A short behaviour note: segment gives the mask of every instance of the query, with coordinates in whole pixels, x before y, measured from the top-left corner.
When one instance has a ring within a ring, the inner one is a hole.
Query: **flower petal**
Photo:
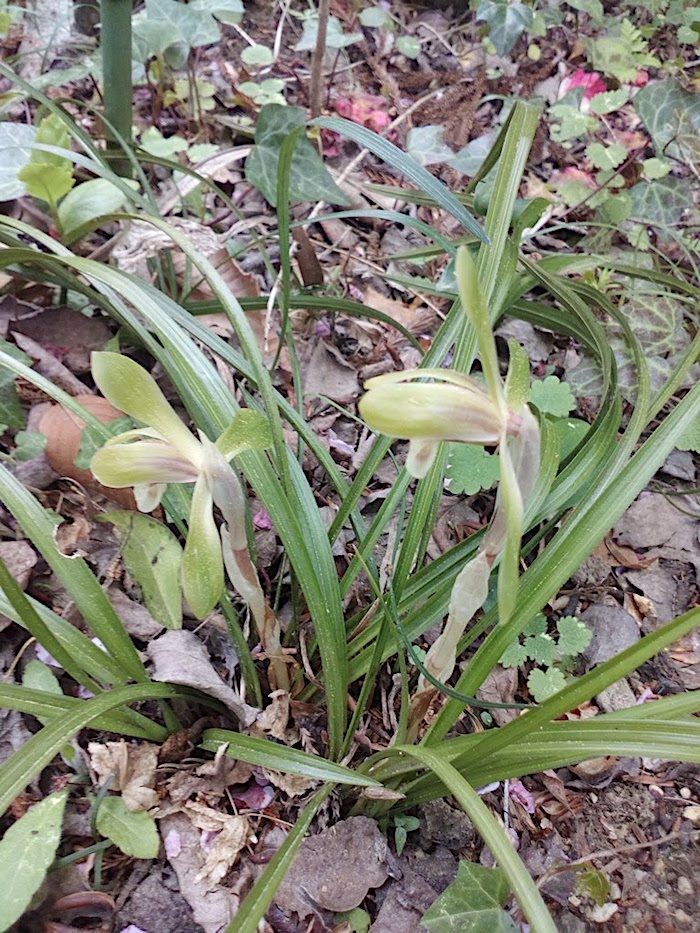
[[[167,488],[167,484],[154,483],[148,484],[138,484],[134,486],[134,495],[138,507],[141,512],[152,512],[160,503]]]
[[[200,445],[170,405],[154,380],[145,369],[127,357],[118,353],[104,352],[92,352],[91,359],[92,375],[102,394],[118,408],[144,424],[154,428],[185,456],[198,466],[201,453]]]
[[[373,430],[393,437],[413,439],[458,441],[481,444],[497,444],[502,428],[502,419],[498,408],[485,393],[457,385],[420,383],[400,384],[390,383],[373,386],[361,399],[359,405],[360,414]]]
[[[435,461],[439,447],[439,441],[430,439],[426,440],[410,440],[408,453],[406,461],[406,468],[409,474],[417,479],[421,479],[426,476]]]
[[[210,613],[220,598],[224,585],[224,573],[221,543],[213,515],[213,499],[205,477],[200,477],[195,486],[192,501],[188,534],[183,556],[182,575],[183,594],[196,617],[202,619]]]
[[[194,482],[198,477],[198,472],[189,459],[184,457],[170,445],[156,442],[143,441],[129,444],[113,444],[102,448],[96,452],[90,463],[90,468],[96,479],[105,486],[113,488],[121,488],[143,484],[160,483],[181,483]]]

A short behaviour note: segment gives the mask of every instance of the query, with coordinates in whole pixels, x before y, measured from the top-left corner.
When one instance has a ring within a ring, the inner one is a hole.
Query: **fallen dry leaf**
[[[289,745],[294,744],[298,741],[298,734],[294,728],[288,729],[290,710],[290,697],[288,692],[283,690],[277,690],[268,695],[272,701],[258,716],[256,720],[250,727],[250,733],[263,738],[270,736]]]
[[[5,541],[0,543],[0,556],[7,566],[9,571],[22,590],[25,590],[31,577],[31,572],[37,562],[37,557],[36,553],[28,542],[23,540],[16,541]]]
[[[215,671],[205,647],[193,633],[185,630],[168,631],[148,645],[147,652],[154,665],[152,680],[196,688],[220,701],[235,714],[242,726],[249,726],[257,717],[259,710],[244,703]]]
[[[386,863],[388,848],[386,840],[373,820],[359,815],[340,822],[323,832],[304,841],[275,898],[277,905],[288,914],[296,913],[302,920],[314,912],[313,903],[325,909],[339,912],[351,910],[360,905],[370,888],[378,887],[386,881],[388,874]]]
[[[11,325],[12,332],[28,337],[60,360],[73,373],[84,373],[90,370],[90,351],[102,349],[112,336],[112,332],[104,319],[97,317],[88,317],[76,309],[64,306],[50,308],[35,315],[16,322]]]
[[[101,786],[111,775],[115,775],[111,788],[120,792],[128,808],[134,811],[150,809],[158,804],[158,795],[154,789],[156,769],[158,762],[158,747],[148,743],[129,744],[123,740],[115,742],[91,742],[88,746],[89,764],[98,777]]]
[[[320,340],[317,344],[306,368],[304,386],[304,394],[308,398],[318,395],[322,395],[340,403],[353,401],[359,393],[359,384],[356,369],[346,361],[335,347]]]
[[[35,361],[35,369],[42,375],[71,395],[78,396],[90,393],[88,387],[76,377],[70,369],[66,366],[52,353],[30,338],[19,333],[13,333],[15,343]]]
[[[205,863],[195,877],[195,881],[205,880],[216,885],[222,880],[235,863],[241,850],[245,845],[250,834],[250,827],[247,817],[240,815],[230,815],[217,832],[212,845],[206,855]]]
[[[236,895],[217,884],[199,877],[207,861],[207,856],[200,847],[201,833],[184,813],[175,813],[160,820],[161,833],[166,843],[165,848],[167,857],[177,876],[180,893],[192,908],[194,921],[201,926],[205,933],[219,933],[226,928],[236,914],[240,900]]]
[[[300,796],[305,793],[318,784],[318,780],[276,771],[264,769],[264,773],[270,783],[281,790],[289,797],[295,797]]]

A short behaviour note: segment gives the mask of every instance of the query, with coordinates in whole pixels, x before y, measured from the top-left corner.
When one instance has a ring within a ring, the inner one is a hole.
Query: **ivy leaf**
[[[565,0],[566,5],[580,11],[590,15],[594,23],[599,26],[603,24],[604,20],[604,8],[601,0]]]
[[[561,656],[572,657],[579,655],[586,649],[592,640],[593,634],[590,628],[583,622],[572,616],[567,616],[559,619],[557,623],[557,629],[559,633],[558,651]]]
[[[344,33],[340,20],[334,16],[328,16],[326,46],[331,49],[341,49],[361,41],[364,37],[361,32]],[[318,16],[314,15],[305,19],[302,37],[294,47],[294,51],[313,51],[316,47],[318,32]]]
[[[678,81],[672,78],[667,78],[661,81],[651,81],[635,95],[634,104],[637,113],[644,123],[652,138],[658,154],[681,161],[698,160],[698,144],[697,137],[700,130],[700,95],[687,92]]]
[[[502,909],[510,893],[508,884],[501,870],[497,868],[487,868],[471,862],[460,861],[456,878],[434,902],[422,918],[420,925],[432,933],[514,933],[518,929],[507,912]]]
[[[595,168],[603,170],[614,169],[624,162],[627,155],[627,150],[625,146],[619,143],[614,143],[607,147],[598,142],[595,142],[586,147],[586,154]]]
[[[15,384],[16,376],[10,370],[0,366],[0,422],[8,427],[21,428],[25,425],[25,417],[20,403]],[[33,365],[30,357],[14,345],[0,338],[0,349],[12,357],[28,366]]]
[[[264,196],[272,206],[276,206],[277,194],[277,175],[280,147],[289,133],[306,123],[305,109],[298,107],[289,107],[276,104],[268,104],[261,109],[256,129],[255,145],[246,163],[246,177]],[[322,200],[341,205],[348,205],[348,199],[335,183],[324,165],[317,151],[308,139],[304,137],[297,142],[291,164],[290,197],[296,201],[313,201]]]
[[[420,164],[425,166],[437,163],[448,162],[454,155],[454,151],[443,141],[444,128],[437,125],[425,125],[409,130],[406,147],[410,155]]]
[[[500,476],[500,469],[499,458],[497,454],[490,454],[481,446],[462,444],[452,444],[450,450],[450,457],[446,475],[450,480],[450,491],[456,494],[474,495],[482,489],[490,489]]]
[[[522,3],[509,3],[505,0],[480,0],[477,9],[476,20],[488,22],[489,28],[489,38],[499,55],[505,56],[509,53],[523,33],[532,25],[534,10]]]
[[[0,842],[0,925],[3,930],[9,930],[29,906],[34,895],[43,882],[48,869],[54,860],[60,840],[64,809],[68,796],[68,791],[62,791],[49,796],[29,809],[23,816],[11,825]]]
[[[531,393],[531,400],[541,413],[550,414],[556,417],[566,417],[576,404],[575,398],[568,384],[560,381],[558,377],[551,375],[542,380],[537,380],[532,384]]]
[[[190,0],[189,7],[195,11],[209,13],[221,22],[229,25],[239,23],[243,17],[244,11],[243,0]]]
[[[524,646],[517,641],[508,647],[501,657],[499,663],[505,668],[520,667],[527,659],[527,652]]]
[[[536,702],[540,703],[562,690],[566,685],[566,681],[562,672],[556,668],[550,668],[545,671],[538,668],[532,671],[529,676],[527,682],[530,692]]]
[[[28,163],[31,156],[31,147],[36,135],[35,127],[24,124],[7,122],[0,123],[0,200],[9,201],[21,196],[25,193],[25,185],[19,178],[19,172]]]
[[[219,41],[220,35],[219,27],[212,14],[214,7],[218,5],[205,0],[194,0],[187,4],[176,2],[172,0],[146,0],[146,13],[148,19],[157,22],[160,27],[170,31],[177,30],[180,42],[185,44],[190,48],[213,44]],[[221,3],[222,8],[226,5]]]
[[[104,445],[105,441],[102,431],[86,425],[81,434],[81,444],[80,449],[75,459],[75,465],[81,469],[89,469],[90,462],[96,451]],[[103,429],[107,431],[110,437],[114,437],[129,430],[134,427],[134,422],[127,416],[123,416],[103,425]]]
[[[467,176],[472,177],[477,173],[493,146],[498,134],[498,130],[494,129],[468,143],[449,160],[449,164]]]
[[[96,827],[100,834],[109,839],[125,854],[140,859],[157,859],[160,846],[160,840],[155,821],[146,811],[133,811],[129,809],[121,796],[108,796],[103,801],[97,813]]]
[[[632,218],[644,224],[659,227],[670,227],[679,223],[688,209],[693,206],[688,197],[687,181],[671,176],[648,182],[643,181],[633,186],[629,191],[632,202]]]

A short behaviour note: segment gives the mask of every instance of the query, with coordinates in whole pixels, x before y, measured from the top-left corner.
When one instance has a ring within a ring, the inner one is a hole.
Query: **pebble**
[[[678,879],[677,886],[679,894],[684,895],[692,895],[694,891],[692,884],[688,878],[684,876],[680,876]]]

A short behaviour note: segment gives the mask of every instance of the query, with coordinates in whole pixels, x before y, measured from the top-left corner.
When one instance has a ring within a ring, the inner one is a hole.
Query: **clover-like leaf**
[[[550,668],[545,671],[537,668],[530,673],[527,683],[529,690],[536,702],[540,703],[562,690],[566,685],[566,681],[562,672],[556,668]]]
[[[450,448],[449,462],[446,475],[450,482],[450,491],[456,494],[463,493],[467,495],[473,495],[484,489],[490,489],[500,477],[500,462],[497,454],[490,454],[481,447],[458,444],[453,444]]]
[[[599,115],[604,115],[615,111],[619,109],[626,103],[629,98],[629,91],[627,87],[623,87],[618,89],[605,91],[594,95],[589,102],[589,112]]]
[[[528,658],[540,664],[551,665],[554,661],[556,653],[556,646],[552,637],[545,633],[531,636],[525,639],[524,648],[527,654]]]
[[[567,384],[560,381],[558,377],[551,375],[542,380],[537,380],[532,384],[531,399],[534,405],[544,414],[550,414],[556,417],[566,417],[576,404],[574,396]]]
[[[595,142],[586,147],[586,154],[589,159],[596,169],[615,169],[623,162],[627,156],[627,150],[625,146],[619,143],[614,143],[609,146],[605,146],[599,142]]]
[[[560,656],[573,657],[582,653],[589,645],[593,636],[591,629],[583,622],[572,616],[567,616],[559,619],[557,623],[557,629],[559,633],[558,652]]]
[[[518,667],[524,664],[527,659],[527,652],[524,646],[518,640],[508,647],[501,657],[499,663],[505,668]]]

